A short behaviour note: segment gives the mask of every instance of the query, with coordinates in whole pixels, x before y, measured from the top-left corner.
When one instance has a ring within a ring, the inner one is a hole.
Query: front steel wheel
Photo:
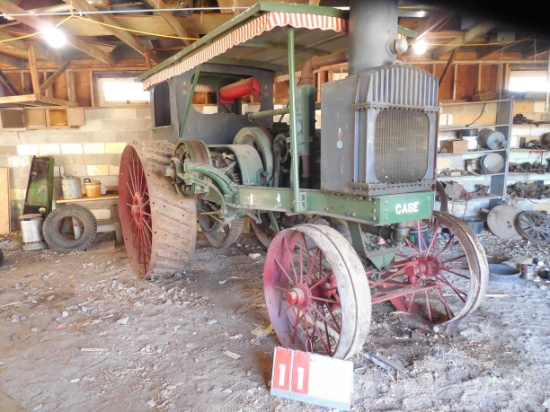
[[[193,254],[195,249],[197,226],[197,222],[194,199],[181,196],[177,194],[169,179],[163,176],[163,167],[169,164],[174,148],[172,144],[165,141],[152,141],[127,145],[121,156],[119,183],[119,210],[122,232],[129,261],[133,269],[142,277],[151,279],[170,276],[182,270]]]
[[[282,231],[274,237],[267,254],[264,270],[264,290],[269,317],[280,343],[285,347],[322,354],[342,359],[348,358],[360,351],[365,341],[369,330],[371,317],[371,306],[369,286],[362,263],[348,241],[338,232],[330,227],[310,224],[301,224]]]
[[[400,312],[406,312],[428,325],[444,324],[461,319],[473,312],[480,304],[487,290],[489,278],[489,271],[485,252],[472,229],[462,220],[448,213],[436,211],[425,230],[418,221],[416,225],[418,235],[412,241],[407,239],[406,243],[397,253],[393,262],[386,270],[379,274],[379,280],[371,280],[371,286],[375,291],[372,300],[378,303],[388,299]]]

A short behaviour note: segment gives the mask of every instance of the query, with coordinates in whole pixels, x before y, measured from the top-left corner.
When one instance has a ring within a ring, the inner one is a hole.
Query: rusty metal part
[[[307,60],[304,64],[301,71],[300,84],[303,85],[313,85],[313,71],[321,68],[325,66],[333,65],[347,62],[348,60],[346,51],[336,53],[324,56],[315,56]]]
[[[342,359],[349,358],[361,350],[369,331],[371,315],[371,304],[369,287],[361,261],[351,245],[342,234],[327,225],[301,224],[280,232],[273,240],[269,248],[264,269],[264,289],[269,317],[280,343],[285,347],[323,354]]]
[[[216,203],[198,199],[197,204],[198,222],[206,238],[211,245],[217,248],[225,248],[231,245],[238,239],[242,232],[243,222],[243,218],[236,218],[229,222],[223,219],[223,212]]]
[[[545,211],[524,211],[518,214],[516,222],[516,227],[519,233],[528,240],[534,243],[543,244],[550,242],[550,217]]]
[[[170,276],[182,269],[194,252],[196,239],[197,223],[194,199],[179,196],[172,186],[170,180],[163,176],[163,168],[169,164],[174,148],[172,144],[165,141],[150,141],[127,145],[122,154],[120,164],[119,189],[119,212],[123,237],[130,265],[140,276],[151,279]]]
[[[472,229],[462,220],[448,213],[434,211],[434,217],[430,220],[428,240],[421,236],[416,246],[409,239],[397,253],[392,263],[380,273],[377,280],[371,280],[370,284],[374,292],[372,296],[373,304],[390,301],[400,312],[404,312],[429,325],[443,324],[459,320],[471,313],[478,307],[486,292],[489,278],[488,264],[484,250]],[[416,221],[417,229],[419,232],[422,222]]]
[[[490,210],[487,216],[487,224],[490,231],[499,238],[506,240],[518,240],[522,239],[522,235],[517,231],[515,223],[518,215],[522,211],[514,206],[506,205],[499,205]]]

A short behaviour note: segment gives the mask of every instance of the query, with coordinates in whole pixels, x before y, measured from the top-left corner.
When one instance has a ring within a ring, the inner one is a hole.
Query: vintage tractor
[[[130,263],[141,276],[149,278],[168,276],[183,270],[194,252],[198,226],[212,246],[222,248],[233,244],[240,234],[246,217],[259,239],[268,249],[264,270],[264,290],[269,317],[281,345],[347,359],[362,349],[371,322],[371,305],[390,301],[398,310],[432,325],[456,321],[477,309],[488,285],[488,266],[484,250],[470,227],[454,215],[433,208],[436,190],[435,167],[438,106],[438,79],[423,70],[396,61],[396,55],[408,49],[398,21],[398,0],[351,0],[349,12],[326,7],[261,2],[142,75],[140,79],[151,93],[154,140],[127,145],[121,157],[119,184],[119,205],[123,234]],[[321,126],[317,128],[316,117],[319,108],[313,70],[348,62],[347,75],[322,85],[320,102]],[[288,104],[274,109],[274,75],[288,75]],[[299,81],[295,78],[297,65],[301,66]]]

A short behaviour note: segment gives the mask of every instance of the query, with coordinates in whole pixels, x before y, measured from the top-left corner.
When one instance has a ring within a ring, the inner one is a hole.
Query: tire
[[[43,224],[42,231],[44,239],[51,248],[62,253],[85,250],[94,240],[97,229],[97,223],[95,217],[90,210],[78,205],[72,204],[68,204],[57,208],[50,213],[46,218]],[[73,231],[67,229],[68,218],[73,221]],[[76,228],[82,231],[79,236]]]
[[[4,258],[2,250],[0,250],[0,265],[2,265],[4,260]]]
[[[196,199],[179,195],[172,184],[171,180],[163,175],[163,168],[169,164],[174,152],[174,145],[166,141],[145,141],[127,145],[121,156],[119,182],[119,212],[123,237],[129,262],[135,272],[142,278],[151,279],[168,278],[184,270],[185,266],[194,254],[197,232]]]

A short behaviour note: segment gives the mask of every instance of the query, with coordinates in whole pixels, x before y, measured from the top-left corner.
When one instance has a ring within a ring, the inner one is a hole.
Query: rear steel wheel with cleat
[[[119,183],[119,210],[122,232],[129,261],[133,269],[142,277],[151,279],[171,276],[182,270],[193,254],[195,249],[197,226],[195,200],[178,195],[168,178],[163,175],[163,167],[169,164],[175,146],[166,141],[151,141],[127,145],[121,157]]]
[[[342,359],[348,358],[360,351],[366,339],[370,327],[371,307],[369,286],[361,261],[347,240],[339,233],[330,227],[310,224],[301,224],[282,231],[275,236],[269,248],[264,269],[264,290],[269,317],[280,343],[285,347],[322,354]]]

